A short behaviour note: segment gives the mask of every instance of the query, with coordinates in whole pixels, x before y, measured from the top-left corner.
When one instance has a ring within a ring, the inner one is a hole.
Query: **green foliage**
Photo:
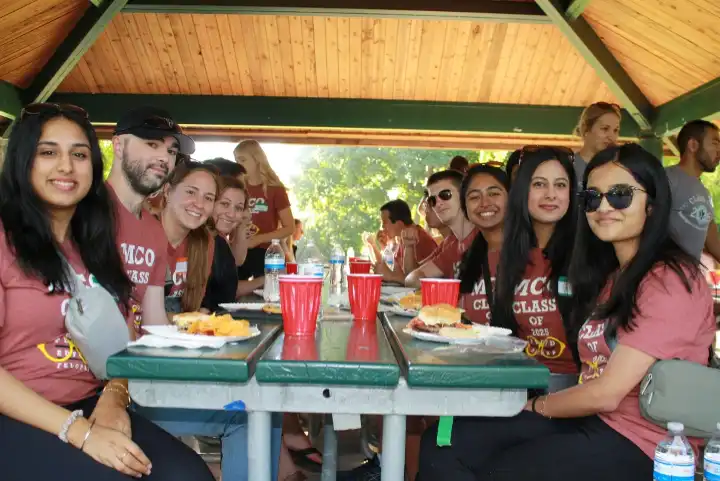
[[[108,140],[100,140],[99,142],[101,151],[103,155],[104,167],[103,171],[104,179],[108,178],[112,166],[113,156],[113,151],[112,142]]]
[[[425,182],[429,174],[447,167],[451,158],[456,155],[463,155],[472,163],[478,162],[483,152],[444,150],[422,150],[391,148],[318,148],[307,157],[301,160],[302,174],[291,180],[290,186],[297,200],[299,211],[310,213],[310,217],[305,219],[305,231],[308,238],[314,241],[324,255],[329,255],[333,244],[337,243],[345,249],[352,247],[359,253],[362,246],[361,233],[378,231],[380,223],[379,208],[387,201],[399,198],[406,201],[414,212],[422,196]],[[496,160],[505,159],[499,153]]]

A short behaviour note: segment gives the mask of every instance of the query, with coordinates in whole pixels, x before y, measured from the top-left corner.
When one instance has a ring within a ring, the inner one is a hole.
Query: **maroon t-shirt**
[[[414,250],[416,263],[419,264],[432,255],[435,250],[438,246],[432,236],[419,226],[415,224],[412,227],[416,229],[418,236],[418,240]],[[395,254],[394,259],[394,265],[399,265],[402,270],[404,255],[404,245],[401,243]]]
[[[478,232],[475,228],[461,243],[453,233],[446,238],[447,242],[443,242],[443,248],[441,252],[431,260],[441,271],[444,278],[457,278],[460,264],[465,253],[471,246]]]
[[[167,250],[168,241],[161,223],[147,211],[143,211],[139,219],[124,206],[115,193],[112,186],[108,184],[111,198],[115,206],[117,229],[117,243],[128,276],[134,285],[131,306],[131,311],[135,314],[134,322],[136,331],[139,332],[142,321],[142,301],[148,286],[159,286],[164,289],[167,269],[168,265]]]
[[[688,293],[681,279],[667,267],[657,267],[641,281],[636,300],[639,313],[633,317],[634,328],[630,331],[619,329],[616,336],[618,345],[623,345],[639,350],[656,359],[680,359],[706,365],[709,354],[709,348],[715,336],[715,318],[713,314],[713,302],[710,290],[703,278],[699,277],[690,283],[692,292]],[[639,384],[622,400],[614,412],[598,414],[602,420],[619,433],[630,440],[652,458],[656,446],[666,435],[665,429],[646,420],[639,410]],[[578,347],[581,364],[580,384],[590,382],[601,376],[612,355],[612,351],[605,338],[606,320],[588,320],[579,332]],[[702,440],[695,438],[689,438],[697,450]]]
[[[474,285],[471,293],[461,295],[460,300],[460,307],[465,310],[465,315],[471,322],[479,324],[489,324],[491,319],[491,312],[484,277],[481,275]],[[493,284],[493,288],[492,292],[494,293],[495,278],[499,256],[499,251],[492,251],[488,253],[488,263],[490,271],[490,280]]]
[[[52,290],[37,278],[26,275],[21,269],[7,243],[4,230],[0,230],[0,366],[25,385],[46,399],[58,405],[68,405],[90,397],[102,384],[90,371],[80,351],[68,338],[64,318],[69,300],[68,294],[52,294]],[[96,282],[84,266],[81,257],[69,240],[62,247],[63,253],[86,286],[91,286]]]
[[[286,189],[279,186],[269,186],[264,189],[262,185],[247,185],[247,188],[249,197],[248,204],[252,214],[252,222],[257,228],[257,234],[269,233],[277,230],[280,223],[280,219],[279,212],[291,206],[289,200]],[[269,242],[258,246],[259,247],[268,248]]]

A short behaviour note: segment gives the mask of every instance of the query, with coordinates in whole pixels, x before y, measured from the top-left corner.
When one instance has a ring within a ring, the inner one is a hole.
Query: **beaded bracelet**
[[[59,439],[65,443],[69,443],[67,436],[70,428],[73,423],[79,418],[83,416],[83,410],[74,410],[69,416],[63,424],[59,433],[58,434]]]

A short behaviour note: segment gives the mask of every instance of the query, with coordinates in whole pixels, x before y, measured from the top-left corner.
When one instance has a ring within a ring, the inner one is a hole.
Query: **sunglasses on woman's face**
[[[452,199],[453,195],[451,189],[445,189],[440,191],[437,195],[427,195],[427,202],[430,207],[435,207],[438,198],[444,201],[448,201],[448,200]]]
[[[632,203],[635,191],[647,192],[643,189],[625,184],[620,184],[610,187],[607,192],[603,193],[596,189],[592,188],[586,190],[581,194],[584,200],[584,210],[588,213],[594,212],[598,210],[604,197],[613,209],[620,210],[628,208]]]

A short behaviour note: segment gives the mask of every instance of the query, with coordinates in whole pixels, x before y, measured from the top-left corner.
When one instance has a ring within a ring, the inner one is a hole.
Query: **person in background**
[[[462,209],[466,216],[475,226],[479,233],[466,253],[460,265],[458,277],[461,281],[460,290],[460,305],[465,315],[472,323],[489,324],[493,295],[493,284],[503,238],[503,231],[510,187],[509,176],[499,167],[479,165],[470,169],[462,183],[461,192]]]
[[[469,167],[469,163],[468,159],[462,156],[458,155],[451,159],[448,169],[454,170],[463,174],[467,171]]]
[[[511,184],[515,180],[519,166],[519,162],[522,149],[518,149],[510,153],[506,161],[505,168],[506,174]]]
[[[212,214],[219,188],[216,170],[211,166],[200,163],[186,161],[177,167],[170,176],[163,188],[162,199],[163,208],[160,217],[161,222],[168,240],[169,271],[166,286],[166,311],[170,313],[194,312],[199,310],[204,297],[214,256],[215,245],[211,235],[205,224]]]
[[[430,257],[420,262],[419,268],[415,260],[414,250],[418,240],[416,233],[411,231],[407,234],[403,234],[403,243],[405,247],[404,270],[409,273],[405,280],[405,285],[411,287],[419,287],[421,278],[456,278],[456,271],[465,252],[471,245],[477,233],[475,227],[467,218],[461,206],[461,199],[460,192],[463,181],[463,174],[454,170],[447,170],[434,173],[428,179],[426,184],[428,205],[435,213],[441,222],[452,230],[452,234],[443,240]]]
[[[383,261],[383,257],[382,253],[388,245],[388,235],[381,229],[374,234],[370,233],[364,234],[363,241],[368,248],[370,253],[371,262],[375,263]]]
[[[394,282],[404,284],[407,274],[404,270],[404,257],[406,253],[403,243],[403,239],[412,237],[418,240],[413,241],[413,246],[408,255],[414,256],[416,262],[425,259],[433,253],[437,245],[430,235],[418,225],[413,223],[410,208],[406,202],[398,199],[384,204],[380,209],[382,228],[387,235],[390,241],[395,242],[398,247],[393,258],[393,266],[391,270],[384,262],[376,262],[375,267],[375,273],[382,274],[385,281]]]
[[[515,181],[510,190],[504,227],[491,321],[492,325],[510,329],[514,335],[528,341],[526,354],[547,366],[552,373],[565,376],[554,376],[550,388],[576,382],[578,369],[576,351],[570,326],[570,292],[566,276],[573,244],[577,221],[576,202],[576,186],[571,151],[554,147],[534,146],[523,148]]]
[[[249,241],[247,256],[244,263],[238,269],[238,277],[242,280],[264,276],[264,264],[265,252],[273,239],[283,239],[291,235],[294,229],[294,220],[286,189],[270,165],[266,155],[259,143],[254,140],[246,140],[239,143],[234,150],[235,161],[246,170],[246,186],[250,197],[249,204],[252,214],[252,229],[257,231]]]
[[[130,111],[118,120],[112,140],[114,161],[107,182],[115,210],[117,225],[117,241],[128,276],[134,285],[131,310],[135,313],[135,328],[138,333],[142,324],[168,324],[164,305],[164,291],[167,267],[167,239],[159,221],[142,208],[148,196],[159,190],[175,167],[178,153],[188,155],[195,151],[194,141],[185,135],[166,111],[150,107],[142,107]]]
[[[282,243],[283,249],[286,254],[286,262],[295,262],[298,246],[297,248],[297,243],[301,240],[304,235],[303,222],[298,219],[294,219],[294,230],[291,236],[286,238],[286,242]]]
[[[226,176],[220,176],[218,196],[214,206],[211,224],[213,228],[215,249],[211,272],[204,298],[201,306],[209,312],[216,312],[219,308],[219,304],[233,302],[243,295],[248,295],[255,289],[263,288],[264,276],[248,281],[238,281],[237,270],[234,257],[228,241],[230,234],[247,235],[245,230],[249,225],[251,216],[247,204],[248,195],[244,184],[235,176]]]
[[[10,137],[5,163],[0,174],[0,368],[0,470],[3,481],[50,479],[61,481],[123,481],[134,477],[155,481],[213,481],[213,477],[202,459],[183,443],[150,422],[128,410],[130,402],[126,380],[115,379],[107,383],[96,378],[66,331],[64,314],[70,297],[63,286],[74,285],[71,275],[88,287],[99,285],[115,296],[131,331],[134,320],[130,310],[133,285],[126,273],[116,242],[116,229],[113,200],[103,180],[103,160],[97,137],[85,111],[71,105],[31,104],[22,111]],[[74,272],[68,272],[64,263],[68,262]]]
[[[436,447],[436,429],[427,430],[422,439],[421,481],[534,480],[634,481],[652,478],[654,450],[666,434],[665,428],[646,420],[640,412],[639,399],[640,384],[656,360],[679,359],[706,365],[715,327],[710,293],[699,271],[697,260],[682,250],[669,236],[670,186],[660,161],[635,144],[607,149],[596,155],[588,166],[584,179],[583,214],[579,221],[577,242],[569,269],[573,293],[573,323],[579,334],[579,348],[582,370],[579,384],[566,390],[530,399],[521,413],[513,418],[466,418],[454,420],[451,447]],[[696,450],[701,440],[690,438]]]
[[[579,151],[575,153],[574,163],[577,182],[582,180],[585,169],[589,161],[599,152],[609,147],[616,145],[618,141],[622,116],[620,108],[617,104],[602,102],[597,102],[585,108],[573,133],[582,139],[583,144]]]
[[[678,136],[678,146],[681,156],[679,164],[666,169],[671,188],[673,213],[670,218],[670,234],[678,245],[695,258],[699,259],[704,248],[716,261],[720,260],[720,235],[714,219],[715,215],[712,197],[700,180],[701,174],[714,172],[720,160],[720,129],[713,123],[703,120],[694,120],[683,126]]]
[[[446,225],[442,223],[433,209],[428,206],[427,199],[427,191],[418,205],[417,212],[425,222],[425,229],[433,238],[437,244],[441,244],[443,240],[452,234],[452,230]]]

